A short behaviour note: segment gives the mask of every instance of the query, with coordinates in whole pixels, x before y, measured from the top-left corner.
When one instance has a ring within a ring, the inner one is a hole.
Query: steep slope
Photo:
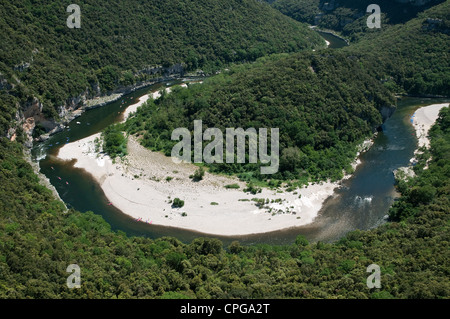
[[[404,196],[392,211],[391,216],[402,221],[388,223],[373,230],[352,232],[337,243],[309,243],[300,236],[295,243],[285,246],[258,245],[246,247],[234,242],[225,250],[221,242],[214,239],[198,238],[188,245],[171,238],[150,239],[146,238],[131,238],[120,232],[112,232],[109,225],[100,217],[93,214],[71,211],[64,213],[63,205],[55,200],[49,191],[40,185],[29,164],[23,158],[21,146],[0,137],[0,275],[0,298],[178,298],[182,297],[203,298],[448,298],[450,294],[448,277],[449,261],[448,255],[449,231],[449,176],[450,118],[448,111],[442,113],[437,125],[431,132],[432,158],[428,170],[417,171],[418,178],[402,188]],[[78,263],[82,270],[82,289],[67,289],[67,265]],[[381,289],[368,289],[366,285],[367,266],[374,262],[381,266]],[[433,197],[419,202],[412,194],[425,185],[433,187]],[[6,116],[3,107],[15,103],[1,96],[2,116]],[[330,54],[322,52],[315,58],[326,60]],[[418,32],[424,19],[409,31]],[[406,56],[409,45],[396,54]],[[445,13],[446,7],[439,7],[435,15]],[[0,87],[9,87],[8,83],[0,78]],[[435,32],[430,24],[425,23],[426,31]],[[376,50],[376,43],[371,47],[367,44],[366,51]],[[391,33],[393,47],[399,40]],[[406,68],[413,71],[415,64],[409,63]],[[14,111],[8,115],[14,117]]]
[[[372,134],[382,122],[381,110],[394,104],[387,89],[377,80],[369,76],[358,60],[339,52],[324,52],[315,54],[296,54],[289,56],[276,56],[269,58],[262,58],[254,64],[232,68],[229,72],[209,79],[199,86],[178,90],[162,99],[151,101],[139,110],[136,116],[127,122],[127,129],[130,133],[141,135],[143,144],[155,150],[161,150],[170,155],[174,142],[169,139],[174,128],[185,127],[193,130],[193,120],[203,120],[203,128],[211,127],[220,128],[224,133],[226,128],[280,128],[280,172],[267,178],[314,180],[320,180],[328,178],[337,179],[342,178],[342,169],[350,170],[350,164],[356,153],[356,145]],[[212,164],[212,170],[230,173],[251,173],[254,177],[265,179],[257,174],[258,165],[250,164],[244,165]]]
[[[319,26],[321,28],[330,29],[338,31],[354,40],[363,35],[367,17],[369,14],[366,13],[367,7],[375,1],[368,0],[342,0],[338,1],[332,0],[267,0],[273,7],[296,20]],[[404,23],[417,16],[417,14],[436,5],[446,0],[420,0],[416,1],[402,0],[380,0],[375,2],[380,8],[382,13],[383,22],[383,26]]]
[[[449,57],[450,31],[450,1],[445,2],[419,14],[417,18],[412,19],[404,24],[395,25],[384,29],[380,32],[369,32],[357,43],[343,50],[361,57],[367,69],[371,70],[372,74],[384,82],[385,86],[396,92],[418,95],[437,95],[450,96],[450,61]]]
[[[272,5],[284,13],[296,19],[318,25],[323,28],[332,29],[352,39],[352,45],[343,50],[361,58],[367,69],[376,77],[384,82],[387,87],[398,93],[407,93],[415,95],[450,95],[450,73],[448,51],[450,40],[450,2],[441,0],[421,1],[379,1],[382,13],[382,27],[378,29],[371,29],[367,27],[366,21],[369,14],[364,11],[372,1],[360,1],[346,0],[342,1],[296,0],[276,0]]]
[[[392,105],[391,94],[396,93],[450,95],[450,68],[448,56],[450,0],[420,14],[403,25],[393,26],[382,32],[369,34],[357,44],[338,51],[322,51],[262,59],[250,66],[232,68],[230,72],[209,80],[202,87],[177,92],[155,103],[151,102],[137,114],[136,119],[130,120],[127,128],[130,133],[142,135],[144,146],[169,154],[175,142],[170,140],[171,132],[178,127],[186,127],[192,130],[194,120],[203,120],[205,127],[217,127],[223,130],[228,127],[280,128],[280,172],[269,178],[310,180],[337,179],[342,177],[342,169],[350,170],[349,165],[356,152],[356,144],[366,137],[381,123],[380,112],[385,119],[389,114],[389,109],[383,108]],[[241,177],[247,178],[248,174],[259,179],[265,179],[257,174],[258,167],[251,165],[212,164],[212,171],[232,173],[241,173]]]
[[[228,62],[250,60],[273,52],[291,52],[323,45],[323,40],[303,25],[288,18],[266,5],[253,0],[226,0],[222,1],[202,0],[160,0],[143,2],[135,0],[102,2],[91,0],[77,1],[81,11],[81,28],[68,28],[66,21],[70,14],[65,11],[69,3],[57,1],[30,1],[14,0],[0,3],[0,40],[2,47],[0,54],[0,93],[5,101],[5,92],[15,97],[3,107],[8,114],[15,114],[17,101],[22,105],[36,96],[42,104],[42,111],[46,117],[57,117],[58,107],[64,105],[70,97],[76,97],[83,93],[89,96],[106,92],[122,86],[164,74],[170,66],[180,64],[172,71],[178,73],[199,68],[210,71]],[[2,120],[1,134],[4,135],[10,116]]]

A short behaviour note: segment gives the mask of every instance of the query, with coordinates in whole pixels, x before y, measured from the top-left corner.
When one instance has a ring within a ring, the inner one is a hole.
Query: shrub
[[[103,144],[104,150],[110,157],[114,159],[118,156],[122,156],[127,155],[127,139],[122,133],[119,125],[111,125],[104,130],[102,134],[103,139],[104,143]]]
[[[241,187],[237,184],[228,184],[230,185],[225,185],[225,188],[230,189],[238,189]]]
[[[257,188],[254,184],[250,183],[249,183],[247,187],[242,191],[247,192],[248,192],[254,195],[258,193],[261,193],[262,189],[258,187]]]
[[[192,176],[193,181],[196,182],[201,181],[203,178],[205,174],[205,171],[203,167],[199,167]]]
[[[307,246],[309,243],[307,239],[302,235],[299,235],[297,236],[295,241],[296,245],[303,246]]]
[[[180,208],[184,206],[184,201],[178,198],[175,198],[172,203],[172,207],[175,208]]]

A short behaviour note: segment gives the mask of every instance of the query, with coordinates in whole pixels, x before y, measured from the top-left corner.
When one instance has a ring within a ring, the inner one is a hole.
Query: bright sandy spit
[[[242,192],[246,185],[238,179],[206,173],[204,179],[195,183],[189,176],[195,172],[197,166],[185,163],[176,164],[170,158],[142,147],[134,137],[129,137],[127,157],[122,161],[118,160],[114,165],[109,156],[95,152],[95,139],[101,137],[98,133],[87,138],[67,144],[60,149],[58,157],[63,160],[77,159],[75,167],[82,168],[92,175],[101,186],[108,200],[125,214],[149,223],[193,230],[209,234],[229,236],[268,232],[311,223],[328,197],[333,195],[338,183],[327,183],[313,185],[293,192],[278,193],[274,190],[264,189],[256,195]],[[252,198],[262,198],[271,200],[281,199],[281,203],[269,203],[267,208],[258,208]],[[177,197],[186,202],[183,208],[172,208],[169,201]],[[241,189],[226,189],[224,185],[239,184]]]
[[[415,129],[418,140],[418,146],[420,147],[424,146],[429,149],[430,143],[428,137],[428,133],[432,125],[434,124],[438,117],[440,110],[445,107],[449,107],[449,103],[444,103],[442,104],[435,104],[422,107],[416,110],[416,112],[411,116],[412,123]]]
[[[100,137],[99,133],[81,140],[67,144],[59,150],[58,158],[62,160],[76,159],[75,167],[83,169],[92,175],[102,188],[110,203],[127,215],[153,225],[161,225],[187,229],[209,234],[229,236],[262,233],[310,224],[318,214],[325,200],[334,194],[334,190],[340,184],[328,182],[313,185],[290,192],[279,193],[274,190],[264,189],[256,195],[242,192],[246,185],[238,179],[206,173],[204,179],[195,183],[190,177],[196,170],[197,166],[185,163],[175,164],[171,158],[145,148],[133,137],[129,137],[128,146],[128,154],[124,160],[117,159],[116,164],[106,155],[95,151],[95,139]],[[139,102],[127,108],[124,114],[126,120],[130,115],[150,97],[157,98],[160,93],[154,93],[141,97]],[[182,208],[172,208],[171,201],[178,197],[186,203]],[[263,208],[259,208],[255,205],[254,198],[268,199],[269,203]],[[227,189],[224,185],[239,184],[240,189]]]

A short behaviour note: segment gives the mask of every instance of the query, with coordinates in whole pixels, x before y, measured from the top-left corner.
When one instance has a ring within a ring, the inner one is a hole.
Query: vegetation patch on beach
[[[123,127],[119,124],[109,125],[102,133],[103,141],[103,151],[109,155],[113,161],[117,156],[122,157],[127,155],[127,144],[128,140],[120,128]]]

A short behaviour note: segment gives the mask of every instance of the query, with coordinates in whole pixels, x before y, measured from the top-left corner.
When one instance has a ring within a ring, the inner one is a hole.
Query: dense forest
[[[389,0],[376,2],[381,6],[382,16],[382,27],[378,29],[369,29],[366,24],[367,17],[366,8],[373,1],[356,1],[352,0],[340,1],[337,7],[337,1],[301,0],[276,0],[271,5],[297,20],[314,24],[314,17],[322,11],[323,15],[317,24],[320,28],[332,30],[352,40],[352,45],[344,50],[361,58],[368,70],[394,92],[418,95],[428,94],[450,96],[450,75],[448,61],[448,47],[450,31],[450,2],[441,0],[431,1],[421,6],[410,3],[401,3]],[[347,23],[341,23],[347,19]]]
[[[361,56],[366,67],[372,75],[382,81],[387,88],[396,93],[406,93],[412,95],[437,95],[450,96],[450,69],[448,52],[450,32],[450,1],[446,2],[418,14],[417,18],[412,19],[404,24],[395,25],[381,29],[381,32],[369,32],[358,42],[344,49],[347,53]]]
[[[415,14],[416,18],[392,22],[390,26],[358,36],[358,42],[342,50],[318,50],[324,42],[306,27],[254,0],[137,2],[109,1],[105,3],[85,0],[79,3],[82,9],[82,29],[72,31],[65,26],[67,3],[52,1],[10,1],[1,3],[0,34],[0,136],[16,121],[16,110],[33,96],[43,101],[43,111],[48,117],[56,116],[56,106],[98,82],[104,91],[145,78],[139,71],[142,67],[184,62],[188,69],[216,70],[232,62],[250,60],[256,62],[230,66],[220,74],[187,89],[180,89],[149,103],[124,125],[114,126],[105,131],[104,137],[110,152],[125,153],[122,129],[139,136],[147,147],[167,151],[170,147],[170,128],[187,126],[192,129],[192,119],[203,118],[205,127],[283,127],[280,142],[283,147],[279,178],[303,181],[340,177],[354,156],[356,145],[371,134],[382,121],[381,107],[392,104],[392,93],[450,95],[450,75],[448,54],[450,1]],[[116,231],[99,215],[68,209],[43,185],[25,158],[20,131],[15,142],[0,137],[0,298],[448,298],[450,294],[449,272],[450,150],[450,110],[442,109],[438,120],[430,132],[431,148],[422,155],[414,169],[416,177],[397,184],[402,195],[389,211],[390,221],[372,230],[351,232],[335,243],[309,242],[300,235],[294,243],[282,246],[262,244],[245,246],[236,241],[225,247],[219,239],[198,238],[187,244],[169,236],[155,239],[127,236],[124,232]],[[81,289],[68,289],[66,267],[77,263],[81,268]],[[381,266],[381,288],[366,287],[367,268],[371,263]],[[224,165],[209,169],[255,177],[255,166],[236,167]],[[317,51],[268,55],[273,53],[297,51],[310,48]]]
[[[22,106],[35,97],[43,104],[43,113],[47,118],[58,117],[58,109],[70,98],[86,93],[91,96],[99,92],[103,93],[157,76],[162,77],[165,71],[154,73],[153,68],[160,66],[167,68],[181,63],[186,71],[201,69],[206,72],[210,72],[232,62],[254,60],[259,57],[276,52],[292,52],[325,45],[323,39],[304,25],[292,20],[266,5],[253,0],[224,0],[220,1],[202,0],[160,0],[143,2],[135,0],[102,2],[91,0],[77,1],[81,11],[81,29],[70,29],[65,25],[69,14],[65,11],[70,1],[17,0],[0,2],[0,41],[2,45],[0,52],[0,95],[1,99],[0,134],[4,135],[18,108],[17,102]]]
[[[203,120],[203,129],[215,127],[224,132],[226,128],[280,128],[280,170],[277,174],[266,176],[259,174],[259,164],[245,164],[211,164],[211,172],[239,173],[243,178],[297,180],[305,182],[322,180],[328,178],[335,180],[343,178],[343,170],[351,171],[350,164],[356,154],[357,145],[374,132],[382,123],[381,109],[395,104],[388,91],[379,81],[369,76],[357,59],[353,59],[334,51],[332,54],[300,54],[262,58],[250,65],[242,65],[230,68],[227,72],[210,78],[200,85],[193,85],[188,89],[179,89],[155,101],[151,101],[139,109],[134,117],[128,120],[126,127],[127,132],[142,137],[142,145],[157,151],[161,151],[170,156],[172,148],[177,142],[171,140],[171,133],[175,128],[185,127],[193,131],[193,120]]]
[[[448,268],[449,256],[450,140],[450,113],[448,108],[442,111],[437,124],[431,132],[431,159],[428,170],[421,169],[423,161],[416,168],[417,177],[402,185],[403,195],[391,211],[393,221],[370,231],[354,231],[335,243],[310,243],[300,235],[292,245],[278,246],[265,245],[243,246],[235,241],[226,248],[218,239],[198,238],[188,244],[166,237],[153,240],[140,237],[128,237],[122,232],[113,232],[108,224],[98,215],[70,210],[65,212],[62,203],[54,199],[49,190],[40,185],[29,164],[23,160],[21,145],[0,138],[0,171],[1,177],[0,198],[0,298],[321,298],[444,298],[450,296],[449,272]],[[65,268],[74,262],[81,267],[81,289],[67,289]],[[381,267],[381,288],[368,289],[366,285],[366,267],[374,262]]]
[[[366,20],[370,13],[366,12],[369,5],[375,3],[371,0],[341,0],[337,1],[333,0],[265,0],[275,8],[284,14],[298,21],[305,22],[323,29],[335,31],[348,38],[355,40],[367,33]],[[382,28],[392,25],[404,23],[416,17],[418,13],[444,2],[445,0],[416,1],[388,0],[380,0],[375,2],[380,7],[382,15]]]
[[[344,171],[351,172],[350,164],[356,153],[357,144],[371,135],[382,122],[381,113],[395,102],[389,97],[395,93],[450,95],[450,68],[448,56],[448,36],[446,27],[450,17],[450,1],[442,4],[423,13],[401,26],[394,26],[379,34],[372,33],[356,44],[338,51],[331,52],[324,50],[260,58],[255,64],[232,67],[222,74],[209,79],[200,87],[195,85],[187,90],[178,90],[155,101],[150,101],[138,111],[136,116],[128,121],[126,128],[127,132],[141,137],[143,145],[169,155],[176,142],[171,141],[171,132],[177,127],[185,127],[193,131],[193,120],[203,120],[203,127],[217,127],[223,131],[227,128],[280,128],[280,171],[272,176],[263,176],[259,173],[259,165],[210,164],[211,172],[234,173],[246,181],[272,179],[295,180],[301,183],[329,179],[336,180],[342,178]],[[429,30],[426,23],[428,17],[441,21],[436,29]]]

